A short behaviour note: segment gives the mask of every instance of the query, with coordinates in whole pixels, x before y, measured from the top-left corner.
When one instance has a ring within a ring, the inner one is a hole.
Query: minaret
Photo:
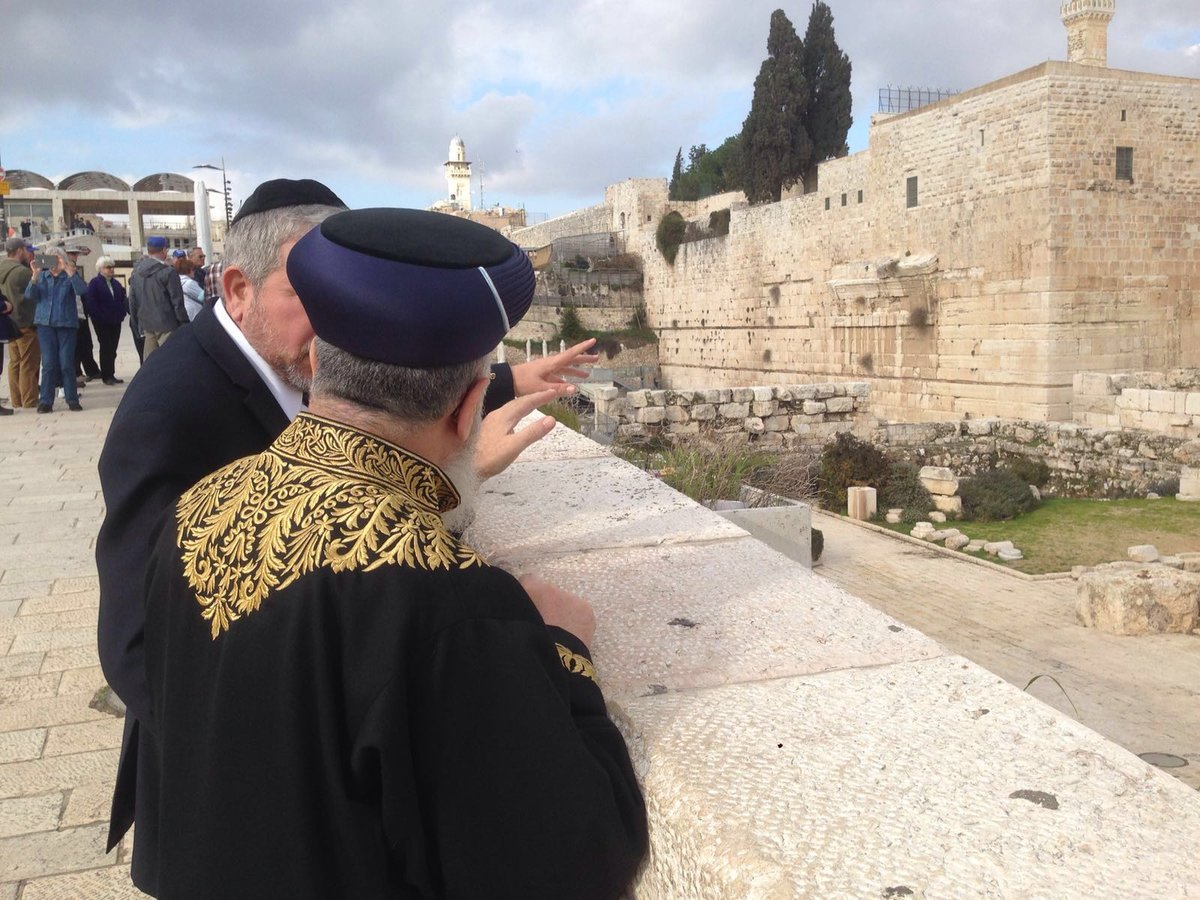
[[[1107,67],[1107,33],[1109,24],[1115,12],[1115,0],[1066,0],[1060,4],[1060,16],[1067,30],[1068,40],[1068,61],[1085,65]]]
[[[452,138],[449,147],[448,161],[444,165],[445,169],[449,202],[454,205],[467,210],[471,210],[471,163],[466,160],[465,145],[461,138],[457,135]]]

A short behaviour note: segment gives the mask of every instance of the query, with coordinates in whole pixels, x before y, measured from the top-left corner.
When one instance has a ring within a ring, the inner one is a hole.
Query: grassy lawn
[[[1024,553],[1025,559],[1007,565],[1030,574],[1068,571],[1075,565],[1092,565],[1126,559],[1128,546],[1153,543],[1163,555],[1200,550],[1200,503],[1182,503],[1170,497],[1157,500],[1128,500],[1046,499],[1037,510],[1012,520],[996,522],[948,522],[943,528],[956,528],[973,539],[1010,540]],[[891,529],[907,534],[912,525],[885,525]]]

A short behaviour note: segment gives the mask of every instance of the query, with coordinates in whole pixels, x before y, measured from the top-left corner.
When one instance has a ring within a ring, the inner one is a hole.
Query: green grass
[[[1163,555],[1200,550],[1200,503],[1184,503],[1169,497],[1157,500],[1128,500],[1046,499],[1038,509],[1011,520],[995,522],[959,521],[936,527],[955,528],[972,538],[991,541],[1011,540],[1026,558],[1006,565],[1029,574],[1069,571],[1075,565],[1091,565],[1127,559],[1127,547],[1140,544],[1153,544]],[[884,526],[907,535],[912,526],[901,524]]]

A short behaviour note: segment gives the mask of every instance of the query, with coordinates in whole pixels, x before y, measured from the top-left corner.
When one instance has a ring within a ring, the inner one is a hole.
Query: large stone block
[[[962,511],[962,497],[939,495],[932,495],[936,510],[948,515],[961,515]]]
[[[872,518],[877,512],[877,492],[875,488],[863,486],[852,486],[847,489],[847,511],[850,518],[862,521],[866,521]]]
[[[853,411],[854,405],[853,397],[834,397],[825,401],[828,413],[848,413]]]
[[[775,414],[778,404],[774,401],[756,401],[751,403],[751,415],[761,417],[771,416]]]
[[[805,400],[802,407],[804,415],[818,415],[826,412],[827,406],[825,402],[809,400]]]
[[[718,411],[721,417],[728,419],[743,419],[749,416],[749,402],[733,402],[722,404]]]
[[[789,430],[791,424],[790,417],[786,415],[776,415],[764,419],[764,424],[767,432],[784,432]]]
[[[1192,502],[1200,502],[1200,467],[1190,466],[1183,466],[1180,473],[1180,485],[1177,500]]]
[[[733,388],[731,398],[733,403],[748,403],[754,401],[754,391],[749,388]]]
[[[758,417],[747,417],[744,421],[744,430],[751,434],[762,434],[765,430],[765,426],[763,420]]]
[[[661,424],[665,418],[665,408],[660,406],[648,406],[637,410],[636,421],[641,424],[650,425]]]
[[[1197,627],[1200,610],[1200,574],[1181,571],[1166,566],[1148,565],[1137,569],[1100,567],[1082,576],[1077,583],[1076,616],[1080,624],[1116,634],[1135,635],[1149,633],[1188,633]]]
[[[693,421],[708,421],[714,419],[717,413],[714,405],[710,403],[695,404],[691,409],[691,417]]]
[[[766,386],[759,386],[751,389],[753,402],[766,402],[773,400],[774,391],[772,387]]]
[[[926,466],[919,471],[919,479],[929,492],[935,495],[952,496],[956,494],[958,489],[958,479],[950,469],[944,467]]]
[[[688,409],[678,406],[669,406],[665,408],[665,417],[666,421],[673,424],[686,422],[689,418]]]

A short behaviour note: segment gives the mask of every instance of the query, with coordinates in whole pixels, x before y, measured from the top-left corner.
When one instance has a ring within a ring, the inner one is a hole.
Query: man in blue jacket
[[[86,292],[86,284],[64,250],[57,248],[50,251],[55,260],[53,267],[47,270],[40,267],[36,255],[32,263],[32,277],[25,291],[26,298],[37,302],[33,321],[37,329],[41,356],[41,378],[37,413],[52,412],[56,385],[62,384],[70,411],[82,411],[74,371],[78,321],[75,295]]]

